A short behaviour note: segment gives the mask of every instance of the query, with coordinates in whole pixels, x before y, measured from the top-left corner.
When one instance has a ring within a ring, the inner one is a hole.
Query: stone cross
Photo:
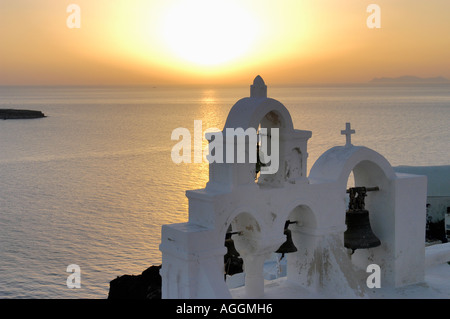
[[[346,128],[345,130],[341,130],[341,134],[344,135],[346,135],[346,145],[344,146],[352,146],[351,141],[351,134],[355,134],[355,130],[353,129],[351,129],[351,125],[350,123],[346,123]]]

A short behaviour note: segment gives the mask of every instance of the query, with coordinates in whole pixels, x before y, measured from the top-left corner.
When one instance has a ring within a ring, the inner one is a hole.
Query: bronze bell
[[[286,235],[286,241],[280,246],[276,252],[277,253],[281,253],[283,258],[285,253],[292,253],[297,251],[297,249],[294,244],[292,240],[292,234],[290,230],[288,228],[289,224],[293,223],[297,223],[296,222],[292,222],[288,220],[287,222],[286,220],[284,231],[284,235]]]
[[[228,275],[232,275],[234,274],[243,272],[243,260],[239,257],[240,255],[238,251],[236,250],[233,239],[231,237],[232,234],[240,234],[240,232],[230,232],[226,234],[225,245],[227,249],[227,252],[224,257],[224,269],[225,271],[224,276]]]
[[[376,247],[381,245],[381,241],[373,232],[370,225],[369,217],[369,213],[364,206],[364,198],[366,195],[366,191],[371,190],[378,190],[378,188],[368,189],[364,187],[355,187],[346,192],[350,193],[350,202],[348,211],[346,213],[346,219],[347,229],[344,233],[344,246],[347,248],[352,249],[352,253],[357,249],[364,249]]]
[[[230,238],[225,240],[225,245],[227,249],[226,258],[232,258],[237,257],[240,255],[238,251],[236,250],[233,239]]]

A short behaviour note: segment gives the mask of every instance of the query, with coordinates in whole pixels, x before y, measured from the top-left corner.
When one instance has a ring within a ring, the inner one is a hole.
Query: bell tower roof
[[[244,130],[251,127],[258,129],[259,124],[263,121],[267,120],[271,122],[268,127],[278,127],[283,130],[294,130],[292,119],[289,112],[283,104],[276,100],[267,97],[267,87],[260,74],[254,78],[253,84],[250,87],[250,96],[242,99],[235,103],[229,113],[225,124],[225,128],[243,128]]]

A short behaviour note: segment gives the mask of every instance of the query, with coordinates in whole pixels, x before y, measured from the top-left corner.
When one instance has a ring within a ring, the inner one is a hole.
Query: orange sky
[[[273,85],[277,84],[366,82],[375,77],[413,75],[426,77],[443,76],[450,78],[450,0],[348,0],[344,1],[328,0],[187,0],[79,0],[65,1],[43,0],[1,0],[0,5],[0,85],[73,85],[146,84],[155,85],[178,84],[247,84],[256,74],[260,74]],[[381,7],[381,29],[369,29],[365,22],[370,15],[365,9],[371,2]],[[81,28],[69,29],[65,20],[71,15],[65,11],[72,2],[80,7]]]

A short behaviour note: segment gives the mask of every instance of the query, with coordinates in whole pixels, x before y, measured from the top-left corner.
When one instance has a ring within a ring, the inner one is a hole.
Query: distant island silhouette
[[[0,119],[6,120],[9,119],[29,119],[40,118],[47,117],[41,111],[31,110],[10,109],[0,109]]]
[[[398,77],[388,77],[374,78],[368,82],[372,83],[450,83],[450,80],[446,78],[441,76],[425,78],[414,76],[402,76]]]

